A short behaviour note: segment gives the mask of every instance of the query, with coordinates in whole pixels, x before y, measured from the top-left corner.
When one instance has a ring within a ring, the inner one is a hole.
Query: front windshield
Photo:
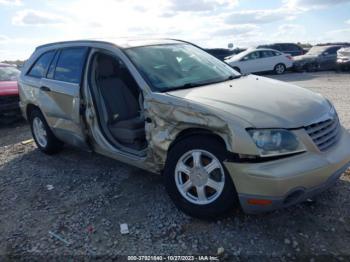
[[[208,54],[204,51],[189,44],[168,44],[166,45],[160,45],[136,47],[127,49],[126,53],[144,77],[154,91],[164,92],[184,88],[189,88],[197,86],[225,81],[241,76],[226,64]]]
[[[14,67],[7,66],[5,67],[0,67],[0,81],[15,81],[17,80],[20,73],[20,71]]]
[[[311,48],[307,53],[307,55],[319,55],[323,53],[327,48],[326,48],[322,46],[315,46]]]

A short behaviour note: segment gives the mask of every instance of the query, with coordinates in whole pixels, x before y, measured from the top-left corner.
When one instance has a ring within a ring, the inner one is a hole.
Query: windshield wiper
[[[171,88],[165,91],[172,91],[176,90],[187,89],[197,87],[214,84],[224,82],[231,80],[237,79],[241,77],[243,75],[230,75],[229,77],[223,80],[219,81],[210,82],[202,83],[194,83],[190,82],[183,85]]]
[[[171,91],[183,89],[187,89],[201,86],[206,85],[206,83],[204,84],[200,84],[194,83],[188,82],[190,83],[187,83],[183,85],[171,88],[170,88],[166,91]]]
[[[237,79],[243,76],[241,75],[231,75],[224,81],[227,81]]]

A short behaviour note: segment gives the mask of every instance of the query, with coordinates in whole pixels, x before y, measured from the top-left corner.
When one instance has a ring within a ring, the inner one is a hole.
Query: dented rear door
[[[83,107],[80,92],[81,88],[82,78],[89,49],[86,47],[71,47],[58,50],[47,72],[46,77],[41,79],[39,90],[39,99],[40,107],[44,114],[49,125],[54,133],[60,140],[79,147],[88,148],[84,131],[84,125],[81,114]]]

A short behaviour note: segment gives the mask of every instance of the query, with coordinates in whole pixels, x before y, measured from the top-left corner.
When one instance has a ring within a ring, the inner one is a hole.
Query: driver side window
[[[324,53],[327,53],[329,55],[335,55],[337,51],[339,48],[338,47],[335,47],[331,48],[325,51]]]

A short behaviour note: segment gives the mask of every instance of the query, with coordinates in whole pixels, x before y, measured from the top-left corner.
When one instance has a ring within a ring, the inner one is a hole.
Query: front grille
[[[312,139],[315,144],[316,144],[320,151],[325,151],[329,149],[331,147],[336,144],[339,139],[340,135],[340,129],[341,131],[339,119],[337,115],[335,115],[333,119],[330,119],[309,125],[309,126],[305,127],[305,129],[308,134]]]

